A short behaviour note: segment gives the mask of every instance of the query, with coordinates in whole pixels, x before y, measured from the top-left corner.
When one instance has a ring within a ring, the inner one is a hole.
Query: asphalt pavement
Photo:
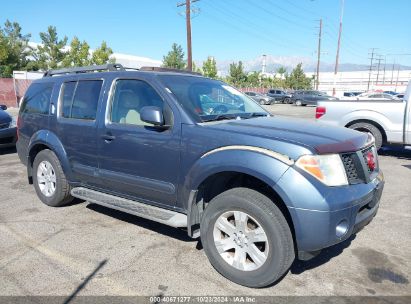
[[[287,296],[318,295],[411,295],[411,263],[411,150],[397,149],[385,149],[380,156],[380,165],[385,174],[386,184],[378,214],[371,223],[355,236],[340,244],[327,249],[314,259],[306,262],[296,261],[283,279],[273,286],[261,289],[246,288],[230,282],[215,271],[208,261],[199,241],[188,238],[184,230],[170,227],[86,202],[59,208],[48,207],[39,201],[32,186],[27,183],[26,170],[13,149],[0,151],[0,295],[58,295],[68,297],[72,295],[222,295],[282,295]],[[274,105],[268,107],[274,114],[313,118],[315,107],[297,107],[289,105]]]

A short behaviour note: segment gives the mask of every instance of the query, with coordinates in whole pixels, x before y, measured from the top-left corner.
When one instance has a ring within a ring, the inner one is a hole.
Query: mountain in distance
[[[317,62],[312,60],[312,58],[295,56],[276,56],[266,55],[266,72],[271,73],[275,73],[278,68],[282,66],[286,68],[289,73],[298,63],[302,63],[303,68],[305,72],[315,72],[316,68]],[[262,68],[263,56],[258,57],[250,60],[242,60],[245,72],[261,71]],[[340,63],[338,68],[339,72],[358,71],[364,71],[369,69],[369,65],[365,64],[344,63]],[[234,62],[236,63],[240,60],[225,60],[221,61],[216,58],[217,70],[224,76],[228,75],[230,64]],[[321,62],[320,67],[320,72],[334,72],[335,63]],[[399,65],[401,70],[411,70],[410,66]],[[392,68],[392,63],[386,63],[386,69],[391,70]],[[203,61],[197,61],[195,62],[198,67],[202,67]],[[381,65],[381,69],[383,69],[383,65]],[[395,68],[399,68],[397,64]]]

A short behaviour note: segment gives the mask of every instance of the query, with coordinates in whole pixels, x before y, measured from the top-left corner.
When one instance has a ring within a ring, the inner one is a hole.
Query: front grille
[[[361,169],[361,164],[358,159],[358,157],[356,153],[347,153],[341,155],[342,160],[346,171],[348,182],[351,184],[356,184],[364,182],[363,174],[361,174],[362,168]]]
[[[4,123],[0,124],[0,129],[4,129],[9,127],[10,123]]]
[[[377,158],[373,150],[373,147],[369,147],[364,149],[357,152],[345,153],[341,154],[341,158],[344,165],[348,180],[349,184],[354,184],[370,182],[369,181],[370,176],[373,172],[369,167],[367,163],[367,153],[373,152],[375,158]],[[375,159],[376,162],[378,161]]]

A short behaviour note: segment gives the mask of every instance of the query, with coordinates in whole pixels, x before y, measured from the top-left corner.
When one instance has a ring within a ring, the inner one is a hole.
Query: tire
[[[260,105],[265,105],[265,100],[264,99],[260,99],[259,102]]]
[[[50,150],[46,149],[39,152],[36,156],[33,165],[33,183],[37,194],[40,200],[46,205],[54,207],[59,207],[68,204],[74,199],[70,194],[71,188],[67,181],[67,180],[57,156]],[[54,178],[52,177],[54,172]]]
[[[377,127],[372,124],[368,123],[356,123],[348,127],[351,129],[366,133],[370,133],[374,136],[375,140],[376,149],[378,150],[382,147],[383,143],[383,137],[381,132]]]
[[[302,106],[302,104],[301,100],[296,100],[295,103],[296,106]]]
[[[284,98],[283,103],[288,104],[292,103],[291,102],[290,98],[286,97],[288,98]]]
[[[211,200],[204,212],[200,225],[202,245],[211,264],[223,276],[238,284],[249,287],[264,287],[272,284],[284,275],[291,265],[295,258],[293,238],[287,222],[279,208],[266,196],[254,190],[246,188],[233,188],[222,193]],[[232,238],[221,232],[225,229],[229,230],[232,228],[236,229],[235,225],[227,221],[240,218],[242,213],[249,219],[243,222],[248,226],[244,230],[245,235],[235,238],[233,230],[230,231]],[[250,224],[259,229],[261,238],[261,227],[265,237],[264,241],[254,243],[251,238],[253,233]],[[216,244],[220,241],[222,245],[229,241],[229,246],[225,249],[220,246],[218,250]],[[239,255],[243,252],[243,259],[239,259],[236,267],[236,254],[237,250]],[[222,231],[219,227],[225,227]]]

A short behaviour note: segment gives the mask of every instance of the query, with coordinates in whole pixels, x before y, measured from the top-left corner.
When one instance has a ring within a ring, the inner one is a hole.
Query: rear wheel
[[[375,144],[378,151],[382,147],[383,143],[383,137],[381,132],[377,127],[372,124],[363,122],[359,123],[356,123],[348,127],[351,129],[366,133],[370,133],[374,136],[375,140]]]
[[[272,284],[286,272],[295,258],[292,234],[285,218],[280,210],[269,198],[258,192],[247,188],[233,188],[217,196],[210,202],[203,215],[201,223],[201,239],[205,252],[214,268],[224,276],[234,282],[249,287],[262,287]]]
[[[283,103],[287,104],[291,103],[291,101],[289,97],[288,97],[284,98],[284,99]]]
[[[73,198],[70,193],[71,188],[66,178],[57,156],[50,150],[46,149],[39,152],[36,156],[33,165],[33,183],[37,194],[40,200],[46,205],[55,207],[62,206],[71,202]]]

